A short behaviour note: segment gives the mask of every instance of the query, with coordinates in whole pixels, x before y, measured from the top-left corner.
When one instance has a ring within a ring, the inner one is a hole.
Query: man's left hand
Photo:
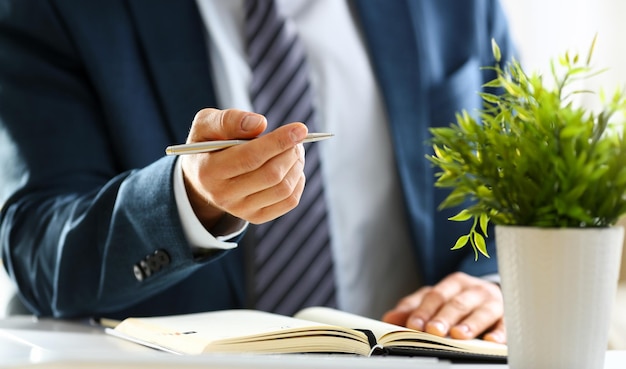
[[[387,312],[383,317],[383,321],[430,333],[439,336],[448,336],[459,339],[471,339],[484,334],[483,339],[500,343],[506,342],[503,312],[503,299],[501,290],[497,284],[459,272],[448,276],[436,285],[423,287],[412,294],[402,299],[395,308]]]

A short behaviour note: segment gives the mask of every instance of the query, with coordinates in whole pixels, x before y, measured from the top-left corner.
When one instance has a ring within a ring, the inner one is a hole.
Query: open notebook
[[[341,353],[366,356],[379,355],[399,355],[428,356],[473,361],[506,362],[507,346],[480,340],[460,340],[444,338],[329,308],[311,306],[291,317],[251,310],[230,310],[170,316],[125,319],[107,332],[114,335],[146,345],[179,354],[199,354],[212,352],[231,353],[237,352],[256,353]]]

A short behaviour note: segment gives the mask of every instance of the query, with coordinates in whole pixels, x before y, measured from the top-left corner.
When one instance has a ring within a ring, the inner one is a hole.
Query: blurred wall
[[[592,79],[587,87],[596,90],[600,87],[611,93],[617,88],[624,88],[626,80],[626,45],[622,40],[626,32],[626,23],[622,20],[626,12],[626,2],[618,0],[501,0],[507,13],[515,41],[518,46],[521,61],[527,70],[547,70],[550,59],[561,55],[568,50],[585,56],[596,33],[598,38],[593,56],[593,64],[599,68],[608,68],[607,71]],[[591,104],[595,107],[595,98]]]

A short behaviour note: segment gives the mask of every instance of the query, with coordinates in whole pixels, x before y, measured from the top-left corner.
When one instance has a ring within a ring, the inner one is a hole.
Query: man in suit
[[[239,22],[237,8],[241,2],[124,0],[106,1],[53,0],[47,1],[3,0],[0,4],[0,167],[4,168],[0,191],[2,207],[0,237],[5,265],[27,307],[36,314],[63,317],[103,315],[114,316],[169,314],[247,306],[246,253],[238,246],[247,222],[263,223],[293,210],[304,187],[302,140],[308,129],[301,122],[285,125],[248,144],[214,153],[181,158],[163,157],[163,148],[172,143],[234,138],[247,140],[263,133],[267,122],[238,101],[226,86],[233,59],[221,59],[224,46],[217,35]],[[319,105],[340,113],[342,125],[325,124],[329,131],[350,132],[355,138],[368,131],[368,150],[340,151],[340,146],[353,142],[349,136],[339,134],[321,148],[329,196],[342,202],[350,194],[332,188],[367,188],[374,183],[356,183],[340,178],[342,168],[325,149],[338,151],[348,165],[383,161],[384,167],[356,169],[391,178],[383,199],[358,196],[371,207],[345,217],[342,212],[347,206],[334,205],[336,241],[339,307],[369,316],[391,309],[384,319],[435,333],[470,338],[487,331],[493,340],[503,340],[501,296],[496,285],[482,278],[496,274],[495,258],[475,260],[471,250],[449,251],[457,237],[466,231],[466,225],[446,221],[452,213],[435,209],[446,193],[433,187],[433,171],[424,156],[428,154],[428,126],[447,125],[462,108],[471,111],[481,106],[477,93],[491,75],[479,67],[493,64],[490,39],[495,38],[507,58],[512,54],[504,17],[497,1],[327,1],[282,3],[296,20],[318,75],[313,86],[322,91]],[[317,43],[311,24],[329,27],[351,22],[335,35],[363,54],[359,58],[370,79],[369,94],[360,102],[361,74],[347,77],[357,56],[335,54],[349,65],[344,76],[323,74],[333,35]],[[207,233],[209,248],[196,244],[187,223],[196,221]],[[359,240],[374,237],[377,244],[362,248],[348,245],[354,233]],[[370,217],[355,226],[340,222],[353,215]],[[267,184],[268,173],[283,173],[279,183]],[[186,199],[181,200],[174,189],[180,179]],[[343,239],[340,233],[352,226],[353,233]],[[188,201],[187,214],[182,212],[180,202]],[[396,300],[419,288],[393,308]],[[342,96],[332,95],[342,87],[347,89]],[[284,191],[262,191],[276,185]],[[382,300],[377,311],[366,309]],[[371,110],[374,117],[357,115]],[[337,23],[328,19],[344,15]]]

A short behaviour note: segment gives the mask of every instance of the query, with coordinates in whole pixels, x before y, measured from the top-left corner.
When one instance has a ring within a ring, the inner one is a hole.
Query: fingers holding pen
[[[282,167],[289,165],[298,160],[303,160],[304,150],[301,143],[306,136],[308,131],[306,125],[299,123],[291,123],[263,135],[247,143],[216,152],[204,157],[214,165],[218,165],[224,169],[216,175],[222,178],[234,178],[247,175],[261,169],[271,172],[266,174],[270,180],[273,176],[272,171],[279,171],[278,166]]]
[[[304,167],[305,163],[304,156],[304,149],[301,143],[284,151],[259,164],[255,161],[248,161],[240,158],[239,164],[242,169],[239,174],[218,181],[211,186],[216,205],[229,210],[233,214],[239,216],[253,223],[261,223],[275,218],[294,208],[299,202],[305,184]]]
[[[304,187],[304,150],[301,143],[308,133],[306,125],[300,123],[290,123],[247,143],[216,152],[190,155],[181,158],[185,182],[194,208],[210,207],[218,209],[254,223],[260,223],[276,218],[297,206]],[[211,140],[238,139],[250,139],[259,136],[267,126],[264,116],[237,110],[225,110],[205,109],[197,114],[188,138],[187,143]]]

